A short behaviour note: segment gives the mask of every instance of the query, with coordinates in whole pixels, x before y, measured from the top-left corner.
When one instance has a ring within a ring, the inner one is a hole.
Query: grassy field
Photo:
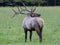
[[[36,32],[33,32],[32,41],[31,43],[29,40],[29,31],[28,34],[28,39],[26,43],[24,41],[24,31],[22,27],[22,22],[24,18],[25,15],[17,15],[16,17],[12,18],[11,18],[13,15],[14,14],[12,10],[12,7],[0,7],[0,45],[60,45],[60,7],[37,7],[36,13],[37,12],[41,14],[43,19],[44,19],[45,22],[43,30],[43,42],[41,43],[40,44],[38,36]],[[16,10],[17,10],[17,9],[16,8]]]

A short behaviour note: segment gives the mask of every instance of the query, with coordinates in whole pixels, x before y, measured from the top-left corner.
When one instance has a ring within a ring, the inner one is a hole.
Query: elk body
[[[31,42],[32,35],[32,31],[36,31],[39,37],[41,43],[42,41],[42,30],[44,25],[44,21],[40,16],[40,14],[36,13],[33,12],[37,9],[36,8],[29,10],[31,11],[27,10],[27,9],[24,3],[23,4],[25,8],[26,9],[22,9],[20,6],[21,10],[18,8],[19,12],[16,12],[13,8],[13,10],[15,13],[15,15],[13,17],[17,14],[21,13],[19,14],[26,14],[22,12],[24,11],[28,11],[29,12],[25,18],[24,19],[22,25],[24,30],[25,36],[25,43],[27,40],[27,33],[29,30],[30,34],[30,40]]]

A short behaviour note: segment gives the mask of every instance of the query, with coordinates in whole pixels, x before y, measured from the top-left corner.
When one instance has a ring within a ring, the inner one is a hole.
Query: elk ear
[[[40,14],[35,14],[35,17],[40,17],[42,15]]]
[[[41,15],[42,14],[38,14],[39,18]]]

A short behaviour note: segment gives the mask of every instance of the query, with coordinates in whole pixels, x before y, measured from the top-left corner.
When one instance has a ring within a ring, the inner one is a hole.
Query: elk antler
[[[34,8],[31,8],[31,13],[35,13],[34,12],[36,9],[36,7],[32,7]]]
[[[18,15],[18,14],[25,14],[26,15],[29,14],[28,12],[27,14],[25,13],[25,9],[22,8],[21,7],[20,8],[19,7],[16,8],[18,9],[18,12],[16,10],[12,9],[14,13],[14,15],[12,17],[15,17],[16,15]],[[21,8],[21,9],[20,8]]]
[[[15,14],[11,17],[16,17],[14,16],[20,13],[17,12],[13,9],[12,9],[14,13]]]
[[[12,16],[14,17],[18,14],[25,14],[26,16],[26,14],[34,13],[35,9],[36,11],[36,6],[33,10],[33,8],[30,10],[29,11],[23,2],[22,3],[24,7],[25,8],[23,8],[19,6],[16,8],[18,8],[18,12],[13,9],[12,9],[15,14]],[[27,12],[28,12],[29,13],[27,13]]]

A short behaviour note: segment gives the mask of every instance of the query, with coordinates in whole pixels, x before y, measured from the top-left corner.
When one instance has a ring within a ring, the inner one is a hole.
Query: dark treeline
[[[0,0],[0,6],[19,6],[17,5],[23,6],[22,3],[23,2],[26,4],[24,5],[31,6],[60,6],[60,0]]]

